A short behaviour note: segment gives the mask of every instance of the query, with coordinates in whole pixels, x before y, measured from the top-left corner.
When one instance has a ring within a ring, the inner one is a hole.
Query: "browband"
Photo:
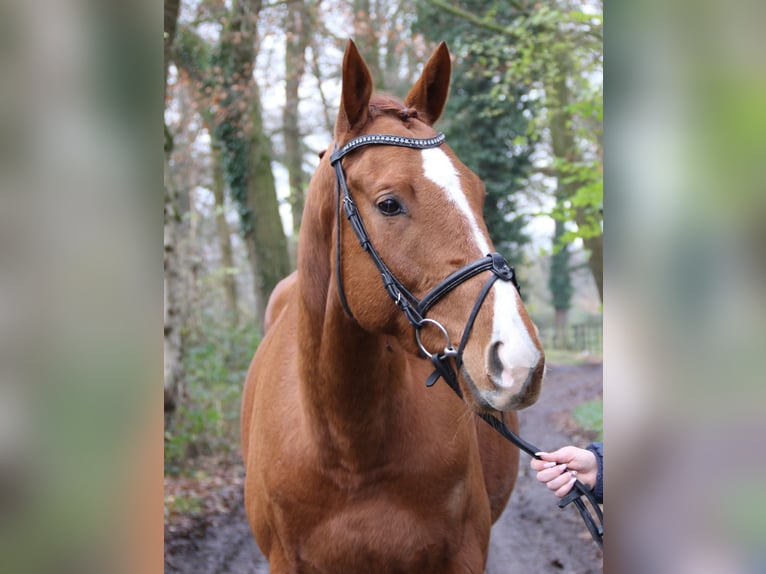
[[[446,136],[442,133],[440,133],[431,138],[412,138],[394,135],[378,134],[371,134],[358,137],[351,140],[344,145],[339,149],[336,148],[331,155],[330,162],[333,166],[339,160],[352,151],[365,145],[375,144],[389,145],[419,149],[427,149],[439,146],[446,141]]]

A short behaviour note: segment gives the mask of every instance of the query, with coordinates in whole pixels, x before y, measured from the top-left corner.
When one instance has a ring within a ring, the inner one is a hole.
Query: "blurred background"
[[[233,2],[96,2],[85,0],[31,0],[1,4],[0,183],[0,571],[154,571],[162,568],[162,539],[168,517],[197,515],[209,499],[164,489],[160,474],[176,483],[213,481],[224,466],[236,482],[238,389],[259,337],[263,303],[274,282],[293,267],[302,195],[321,151],[331,139],[343,42],[352,36],[372,68],[379,88],[401,96],[436,42],[446,39],[454,57],[452,94],[441,128],[456,153],[483,178],[490,193],[486,215],[496,246],[517,266],[527,307],[544,334],[549,357],[576,362],[604,356],[607,529],[604,569],[609,572],[763,572],[766,541],[763,447],[764,253],[766,122],[766,65],[761,2],[611,2],[605,11],[596,2]],[[164,316],[164,375],[160,378],[160,316]]]
[[[165,375],[164,379],[166,540],[187,538],[218,509],[241,505],[242,470],[239,455],[239,408],[243,379],[262,332],[265,305],[275,284],[295,268],[297,240],[308,182],[332,136],[340,97],[340,73],[345,41],[351,36],[370,67],[377,90],[404,98],[437,44],[446,40],[454,56],[451,95],[438,127],[458,156],[483,179],[488,192],[485,215],[494,244],[517,267],[527,308],[540,329],[551,361],[600,363],[602,348],[603,237],[602,12],[601,2],[499,2],[419,0],[384,2],[373,0],[300,0],[272,3],[250,0],[182,0],[165,2],[165,180],[164,197]],[[599,395],[571,403],[584,410],[600,426],[602,401]],[[167,546],[176,572],[186,568],[174,543]]]

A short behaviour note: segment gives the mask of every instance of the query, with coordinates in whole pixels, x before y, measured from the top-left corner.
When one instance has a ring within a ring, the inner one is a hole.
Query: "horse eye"
[[[378,209],[383,215],[391,216],[400,214],[403,210],[401,204],[396,200],[392,198],[386,198],[377,204]]]

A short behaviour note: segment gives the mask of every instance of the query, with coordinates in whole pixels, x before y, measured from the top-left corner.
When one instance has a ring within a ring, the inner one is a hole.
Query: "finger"
[[[576,477],[570,477],[568,481],[562,486],[558,488],[555,492],[555,496],[559,498],[563,498],[569,492],[576,481]]]
[[[569,445],[568,445],[551,452],[540,452],[536,453],[543,461],[554,461],[560,463],[569,463],[576,459],[579,448]]]
[[[541,482],[547,483],[552,480],[557,478],[565,472],[567,468],[566,465],[558,465],[552,468],[542,470],[537,473],[537,479]]]
[[[557,458],[556,452],[541,452],[543,451],[535,453],[536,456],[539,456],[542,461],[564,462],[559,458]]]
[[[546,483],[547,488],[557,493],[561,489],[571,482],[576,478],[576,474],[573,470],[562,474],[551,480]]]
[[[530,462],[530,465],[533,470],[539,471],[545,469],[554,467],[558,464],[554,461],[544,461],[536,459],[532,459]]]

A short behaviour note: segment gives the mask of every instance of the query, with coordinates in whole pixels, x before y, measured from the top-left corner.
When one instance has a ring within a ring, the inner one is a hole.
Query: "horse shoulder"
[[[266,333],[285,308],[290,298],[297,280],[297,271],[293,271],[290,275],[278,282],[271,294],[265,311],[264,322],[264,333]]]
[[[278,373],[285,369],[279,365],[289,364],[288,360],[279,358],[285,352],[290,352],[290,342],[296,340],[293,332],[297,321],[285,317],[296,311],[295,296],[296,273],[294,272],[279,282],[272,293],[267,306],[264,324],[264,334],[251,362],[244,385],[241,412],[241,442],[243,462],[247,465],[249,454],[258,383],[263,371]]]
[[[272,308],[277,311],[255,354],[246,378],[242,406],[241,429],[242,457],[246,469],[245,500],[246,513],[257,542],[266,556],[271,555],[273,514],[281,512],[279,506],[281,499],[290,499],[291,474],[300,472],[301,458],[308,450],[300,408],[296,408],[299,391],[297,364],[297,290],[292,286],[294,279],[284,282],[280,293],[271,299]]]

